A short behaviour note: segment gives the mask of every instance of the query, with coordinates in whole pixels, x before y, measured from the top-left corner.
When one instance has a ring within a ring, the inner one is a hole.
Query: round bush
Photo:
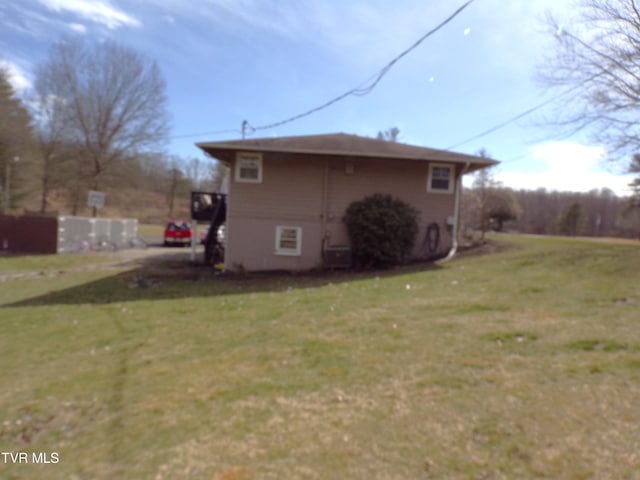
[[[404,201],[386,194],[375,194],[358,201],[353,202],[348,208],[343,218],[351,241],[352,252],[355,264],[360,267],[387,267],[406,262],[413,248],[418,230],[418,225],[417,221],[419,212]]]

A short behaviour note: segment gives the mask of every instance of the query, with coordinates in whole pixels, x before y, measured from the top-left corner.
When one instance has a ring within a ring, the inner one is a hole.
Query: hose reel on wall
[[[429,255],[433,255],[438,249],[440,241],[440,228],[437,222],[433,222],[428,225],[426,229],[422,247]]]

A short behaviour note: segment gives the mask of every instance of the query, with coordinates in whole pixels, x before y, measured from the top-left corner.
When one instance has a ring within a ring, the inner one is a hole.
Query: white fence
[[[99,242],[109,242],[115,245],[122,245],[132,239],[137,238],[138,226],[138,219],[117,219],[74,217],[62,216],[58,218],[58,252],[67,250],[81,242],[86,242],[90,244],[95,244]]]

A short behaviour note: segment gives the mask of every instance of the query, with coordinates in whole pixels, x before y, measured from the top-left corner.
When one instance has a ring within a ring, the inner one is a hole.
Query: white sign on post
[[[105,193],[97,191],[90,190],[88,194],[88,207],[103,208],[105,201]]]

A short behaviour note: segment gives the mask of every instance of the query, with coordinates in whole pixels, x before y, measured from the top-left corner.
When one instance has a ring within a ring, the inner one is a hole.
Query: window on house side
[[[301,242],[302,228],[298,227],[282,226],[276,226],[276,254],[281,255],[301,255]]]
[[[429,192],[452,193],[454,184],[453,177],[453,167],[449,165],[431,164],[429,167],[429,172],[427,186],[427,191]]]
[[[262,155],[259,153],[254,153],[238,152],[236,157],[235,172],[235,178],[236,182],[247,183],[262,183]]]

